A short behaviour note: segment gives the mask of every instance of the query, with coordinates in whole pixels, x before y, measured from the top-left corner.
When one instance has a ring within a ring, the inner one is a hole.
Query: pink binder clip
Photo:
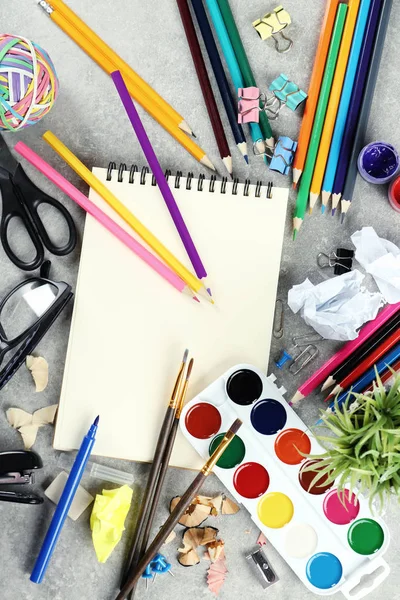
[[[259,123],[259,108],[260,92],[258,87],[248,87],[246,88],[238,88],[238,95],[239,99],[238,108],[238,123],[241,124],[254,122]]]

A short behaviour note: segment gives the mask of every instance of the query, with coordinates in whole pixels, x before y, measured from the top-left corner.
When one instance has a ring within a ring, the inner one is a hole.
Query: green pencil
[[[246,87],[257,87],[257,85],[252,71],[235,22],[228,0],[218,0],[218,2],[224,22],[234,50],[243,78]],[[266,113],[262,110],[260,113],[259,120],[260,126],[264,137],[267,144],[270,148],[274,148],[275,142],[270,124]]]
[[[317,108],[305,165],[299,188],[293,221],[293,239],[295,239],[305,217],[312,179],[316,162],[326,114],[341,41],[348,9],[348,5],[341,3],[338,8],[326,65]]]

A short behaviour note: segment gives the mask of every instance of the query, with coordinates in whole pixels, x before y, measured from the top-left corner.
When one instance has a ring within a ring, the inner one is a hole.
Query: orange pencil
[[[145,95],[158,107],[160,111],[166,114],[182,130],[192,135],[192,131],[181,115],[170,105],[113,50],[90,28],[86,24],[81,18],[76,14],[61,0],[49,0],[50,5],[61,14],[92,44],[97,48],[99,52],[112,61],[115,65],[115,70],[121,70],[125,80],[131,79],[133,84],[142,89]]]
[[[325,172],[337,115],[338,110],[351,48],[361,0],[349,0],[348,7],[348,12],[337,64],[327,111],[324,126],[310,190],[309,203],[310,215],[321,192]],[[326,208],[322,206],[322,213]]]
[[[127,80],[127,86],[130,94],[146,111],[154,119],[199,162],[210,169],[215,171],[215,167],[202,149],[194,142],[193,138],[187,136],[166,113],[161,112],[158,106],[153,103],[144,92],[143,89],[134,84],[131,80]],[[116,70],[115,64],[111,59],[100,53],[96,47],[59,12],[49,7],[50,14],[50,18],[93,60],[109,75]]]
[[[300,133],[298,141],[298,145],[293,166],[293,186],[296,187],[304,168],[317,105],[327,57],[337,10],[340,0],[330,0],[328,6],[323,23],[317,51],[307,99]]]

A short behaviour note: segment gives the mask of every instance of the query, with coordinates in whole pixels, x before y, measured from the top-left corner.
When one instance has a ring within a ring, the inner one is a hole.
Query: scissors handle
[[[7,171],[0,169],[0,183],[2,202],[2,215],[0,225],[0,240],[7,256],[19,269],[30,271],[36,269],[41,265],[44,259],[44,253],[43,246],[30,220],[24,207],[15,194],[15,190],[11,176]],[[10,224],[13,218],[19,218],[22,222],[33,245],[36,253],[32,260],[28,261],[22,261],[13,251],[10,246],[8,233]]]
[[[47,250],[53,254],[59,256],[67,255],[73,251],[77,242],[77,231],[73,220],[68,210],[61,203],[45,193],[33,184],[24,171],[21,165],[19,164],[14,174],[13,179],[14,184],[22,195],[24,204],[43,243]],[[38,211],[39,207],[46,204],[53,207],[63,216],[68,228],[69,234],[69,240],[63,245],[58,246],[53,243],[44,226]]]

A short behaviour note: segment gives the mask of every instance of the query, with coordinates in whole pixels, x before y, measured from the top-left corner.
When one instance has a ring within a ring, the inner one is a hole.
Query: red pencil
[[[335,387],[325,401],[329,401],[335,396],[340,393],[345,389],[347,389],[356,381],[371,367],[387,354],[390,349],[400,340],[400,327],[398,327],[391,336],[384,340],[378,348],[368,356],[346,377]]]
[[[222,160],[230,176],[232,176],[232,160],[226,136],[223,127],[209,77],[195,29],[187,0],[177,0],[178,7],[195,68],[211,124],[220,154]]]

